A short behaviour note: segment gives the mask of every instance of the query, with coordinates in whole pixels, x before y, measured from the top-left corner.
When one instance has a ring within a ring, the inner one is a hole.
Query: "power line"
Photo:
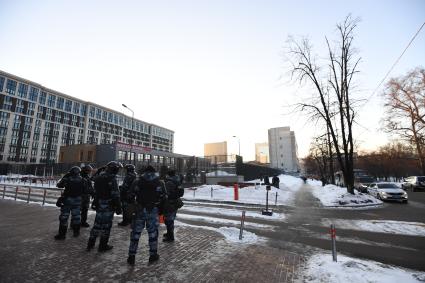
[[[373,97],[379,88],[386,79],[396,65],[400,60],[410,46],[417,36],[422,29],[425,25],[425,21],[412,38],[404,50],[394,63],[375,89],[372,93],[367,99],[363,106]]]

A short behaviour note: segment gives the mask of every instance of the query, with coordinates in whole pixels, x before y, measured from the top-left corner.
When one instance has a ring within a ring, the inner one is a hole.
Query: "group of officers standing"
[[[120,162],[112,161],[100,168],[92,175],[93,168],[88,165],[81,168],[77,166],[72,167],[68,173],[57,183],[57,188],[65,188],[56,205],[62,209],[59,218],[59,232],[55,237],[56,241],[65,239],[68,227],[68,219],[71,214],[71,226],[74,238],[80,235],[80,227],[89,227],[87,216],[91,197],[93,200],[91,206],[96,212],[95,220],[87,244],[87,251],[93,250],[98,236],[99,240],[98,252],[106,252],[114,247],[108,244],[114,213],[118,215],[122,214],[122,221],[117,225],[124,226],[131,224],[132,230],[130,236],[129,252],[127,261],[130,265],[134,265],[139,241],[142,232],[145,227],[148,233],[149,251],[149,264],[159,260],[158,249],[158,238],[159,214],[164,215],[164,222],[168,230],[163,236],[163,242],[174,242],[174,221],[176,217],[177,210],[183,206],[181,198],[184,194],[180,178],[176,175],[174,170],[169,170],[165,178],[161,180],[152,166],[148,166],[142,170],[138,177],[135,171],[135,166],[131,164],[125,165],[126,175],[122,184],[118,187],[117,174],[123,166]]]

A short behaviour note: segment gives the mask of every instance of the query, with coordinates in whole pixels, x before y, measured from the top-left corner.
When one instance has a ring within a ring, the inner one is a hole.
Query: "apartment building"
[[[158,151],[173,152],[174,140],[174,132],[163,127],[127,116],[117,111],[52,90],[39,84],[2,71],[0,71],[0,163],[30,164],[35,163],[52,164],[58,162],[60,147],[77,144],[113,144],[118,142],[151,148]]]
[[[279,127],[277,128],[272,128],[268,130],[269,152],[270,163],[270,167],[282,169],[288,172],[299,172],[299,163],[297,155],[297,145],[294,131],[290,131],[290,127]]]

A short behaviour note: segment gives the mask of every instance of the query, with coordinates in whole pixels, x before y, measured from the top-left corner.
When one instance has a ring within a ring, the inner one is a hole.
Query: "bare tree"
[[[386,114],[383,120],[384,124],[384,130],[391,133],[395,133],[410,143],[415,147],[423,174],[425,174],[425,69],[421,68],[416,68],[405,76],[391,79],[387,84],[384,94]]]
[[[289,50],[288,54],[292,64],[291,69],[293,76],[301,82],[299,83],[307,82],[313,86],[314,92],[310,101],[297,104],[297,110],[305,112],[311,121],[320,122],[328,129],[330,138],[328,142],[332,142],[337,158],[338,164],[342,171],[344,177],[344,181],[348,192],[354,194],[353,154],[354,150],[353,133],[353,125],[356,115],[354,108],[355,101],[352,97],[353,79],[356,73],[360,58],[355,58],[355,54],[353,45],[354,35],[354,31],[358,23],[358,19],[354,19],[349,15],[342,23],[337,25],[338,41],[332,46],[329,40],[325,37],[328,53],[322,64],[320,64],[318,58],[312,54],[312,47],[308,39],[304,38],[298,41],[292,38],[289,39]]]

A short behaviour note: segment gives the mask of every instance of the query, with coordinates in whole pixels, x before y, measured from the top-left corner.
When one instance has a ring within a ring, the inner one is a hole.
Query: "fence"
[[[48,188],[44,188],[28,186],[6,185],[2,185],[0,190],[2,198],[12,198],[15,200],[20,200],[28,202],[26,203],[33,202],[38,202],[43,204],[41,205],[50,204],[56,204],[57,198],[62,194],[63,189]]]

